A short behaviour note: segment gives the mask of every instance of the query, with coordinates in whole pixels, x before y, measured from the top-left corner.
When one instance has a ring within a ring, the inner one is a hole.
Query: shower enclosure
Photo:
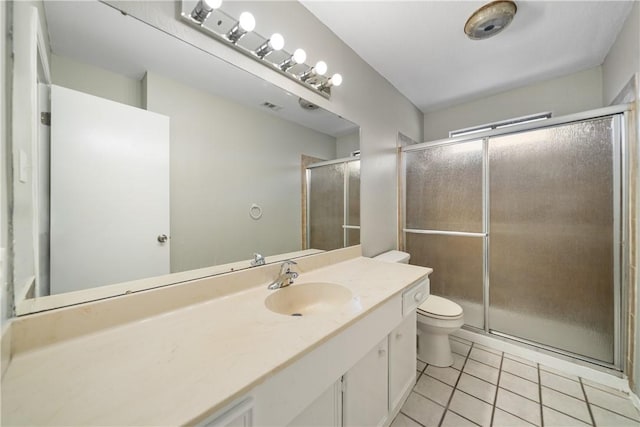
[[[626,235],[627,203],[625,126],[626,107],[611,107],[606,109],[445,140],[403,147],[404,189],[404,244],[413,264],[432,267],[431,292],[455,300],[464,308],[466,327],[512,339],[612,368],[621,369],[621,300],[626,246],[621,237]]]
[[[360,161],[358,157],[314,163],[306,168],[307,192],[307,209],[306,228],[308,248],[330,250],[360,244]]]

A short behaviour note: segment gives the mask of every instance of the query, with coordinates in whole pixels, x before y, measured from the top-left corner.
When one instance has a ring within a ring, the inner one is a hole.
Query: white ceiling
[[[302,0],[303,5],[420,109],[425,112],[453,105],[521,86],[587,69],[602,64],[632,6],[632,1],[517,1],[518,11],[511,25],[498,35],[482,41],[474,41],[467,38],[463,31],[464,24],[470,15],[487,1],[328,1]]]

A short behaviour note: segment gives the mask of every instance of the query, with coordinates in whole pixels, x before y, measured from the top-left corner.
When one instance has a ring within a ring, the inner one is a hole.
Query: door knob
[[[157,240],[158,242],[162,243],[166,243],[168,239],[168,236],[165,234],[160,234],[162,235],[158,235]]]

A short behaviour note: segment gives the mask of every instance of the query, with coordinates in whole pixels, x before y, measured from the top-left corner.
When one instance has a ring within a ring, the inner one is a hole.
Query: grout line
[[[625,400],[630,399],[630,398],[629,394],[620,390],[612,389],[613,391],[606,390],[600,387],[609,387],[603,384],[596,383],[594,383],[598,385],[586,384],[584,384],[585,390],[588,387],[607,394],[617,398]]]
[[[583,402],[587,402],[586,400],[582,399],[579,398],[575,396],[553,388],[545,385],[540,385],[544,388],[563,395],[574,399]]]
[[[493,425],[494,418],[495,414],[497,399],[498,392],[500,388],[499,383],[500,385],[500,380],[502,372],[502,366],[504,359],[504,353],[502,353],[500,362],[500,366],[499,368],[497,381],[495,394],[494,395],[490,420],[490,425]]]
[[[499,369],[500,368],[482,361],[480,361],[470,356],[469,358],[475,362],[483,364],[483,365],[491,367],[495,369]],[[502,359],[502,357],[497,355],[494,356],[501,357],[501,361]],[[501,363],[500,364],[501,366]]]
[[[498,386],[498,388],[502,389],[510,393],[523,398],[531,402],[535,403],[539,405],[542,403],[534,400],[529,397],[525,396],[521,394],[516,391],[509,389],[505,387]]]
[[[475,425],[480,427],[480,424],[477,423],[472,420],[471,420],[463,415],[460,414],[452,410],[449,410],[445,411],[445,413],[446,416],[446,412],[451,412],[464,419]]]
[[[540,364],[538,363],[537,362],[536,366],[538,377],[538,390],[540,406],[539,405],[540,411],[540,417],[541,427],[544,427],[544,418],[542,404],[542,386],[541,381]]]
[[[563,410],[546,405],[543,404],[542,406],[547,408],[551,410],[559,413],[565,416],[569,417],[582,423],[586,425],[589,425],[582,419],[578,418],[575,416],[562,411]]]
[[[540,381],[534,381],[528,378],[523,377],[519,375],[513,373],[507,370],[503,370],[503,372],[504,372],[519,379],[529,382],[536,385],[540,384]],[[538,379],[540,379],[539,377]]]
[[[449,387],[455,387],[438,378],[434,377],[431,375],[425,372],[424,375],[430,378],[442,383],[443,384],[448,386]],[[459,370],[458,372],[460,372]]]
[[[459,372],[458,377],[454,386],[451,394],[448,400],[441,418],[438,424],[438,427],[441,427],[445,417],[450,404],[457,389],[458,385],[459,382],[467,362],[468,361],[470,352],[473,347],[474,343],[472,342],[468,353]]]
[[[591,421],[592,423],[592,427],[596,425],[594,417],[592,411],[591,406],[589,403],[585,388],[582,382],[582,380],[579,376],[579,382],[581,386],[582,391],[584,395],[584,400],[586,403]]]
[[[401,410],[400,413],[401,413],[406,417],[413,421],[419,425],[423,427],[425,427],[424,424],[421,423],[415,419],[405,413]]]
[[[510,415],[523,421],[532,426],[534,426],[538,427],[537,425],[525,419],[518,415],[512,413],[507,410],[502,408],[497,407],[494,409],[497,409],[509,414]]]
[[[626,415],[620,413],[616,411],[609,408],[606,408],[600,405],[594,403],[593,403],[588,404],[588,405],[591,412],[591,406],[594,406],[600,409],[606,410],[606,411],[622,417],[626,418],[635,422],[640,423],[640,421],[637,419],[632,418]]]

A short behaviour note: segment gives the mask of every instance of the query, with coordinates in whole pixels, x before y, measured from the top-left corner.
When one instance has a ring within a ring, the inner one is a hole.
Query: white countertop
[[[242,291],[41,347],[14,355],[2,380],[2,425],[183,425],[215,412],[333,336],[417,280],[432,272],[429,268],[383,262],[360,257],[301,274],[293,286],[304,286],[305,282],[329,282],[341,284],[352,291],[354,298],[338,310],[329,313],[295,317],[273,313],[264,306],[264,300],[272,291],[267,290],[266,283]]]

